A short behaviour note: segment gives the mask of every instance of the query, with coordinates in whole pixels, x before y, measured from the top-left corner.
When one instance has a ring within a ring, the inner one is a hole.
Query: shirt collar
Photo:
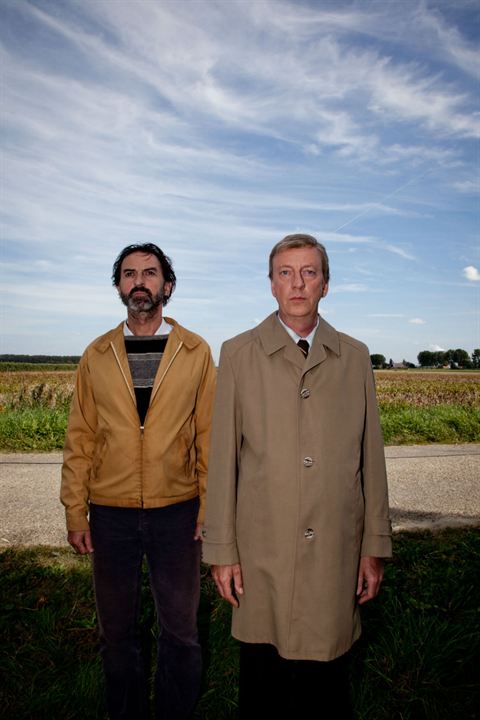
[[[299,335],[292,329],[284,323],[277,311],[277,317],[280,323],[284,328],[295,343],[298,343],[298,340],[303,339],[308,342],[310,347],[312,346],[316,331],[318,327],[319,323],[319,315],[317,315],[317,321],[315,326],[308,336],[303,338]]]
[[[172,331],[172,326],[162,317],[162,322],[155,334],[156,335],[167,335]],[[127,320],[124,323],[124,336],[134,336],[127,324]]]

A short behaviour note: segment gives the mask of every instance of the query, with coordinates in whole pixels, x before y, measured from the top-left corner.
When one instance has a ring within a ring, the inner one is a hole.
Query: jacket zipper
[[[116,360],[120,370],[128,389],[130,395],[136,407],[136,401],[134,393],[131,387],[125,374],[121,363],[114,345],[111,340],[110,345],[111,346]]]
[[[140,425],[140,434],[141,456],[142,477],[143,479],[143,452],[144,430],[144,425]],[[143,481],[141,484],[141,507],[144,508],[143,486]]]

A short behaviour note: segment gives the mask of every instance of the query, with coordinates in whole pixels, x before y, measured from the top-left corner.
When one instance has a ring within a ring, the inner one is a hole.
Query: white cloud
[[[334,294],[337,293],[361,293],[366,292],[370,289],[366,285],[359,283],[346,283],[342,284],[334,285],[329,291]]]
[[[471,338],[471,322],[449,322],[446,309],[471,307],[470,287],[461,273],[454,284],[446,280],[452,267],[475,259],[475,148],[472,140],[480,121],[472,79],[477,56],[463,3],[444,10],[442,1],[316,3],[276,0],[180,3],[176,0],[98,0],[84,3],[7,2],[0,29],[0,59],[2,66],[2,237],[7,239],[2,257],[10,286],[8,295],[15,326],[24,327],[37,315],[67,347],[79,324],[89,333],[95,317],[99,326],[124,312],[114,295],[109,280],[112,262],[120,249],[131,242],[155,241],[172,256],[179,279],[171,313],[216,342],[249,326],[248,318],[261,318],[273,308],[266,277],[269,251],[276,241],[289,232],[309,232],[325,243],[332,259],[333,296],[326,302],[340,328],[361,336],[374,330],[354,327],[354,314],[391,317],[393,323],[369,321],[381,339],[400,346],[378,348],[392,357],[408,355],[408,318],[420,307],[440,307],[454,347],[467,346],[462,337]],[[394,321],[397,307],[404,311],[404,323]]]
[[[402,248],[391,244],[385,244],[384,249],[395,254],[396,254],[405,259],[411,260],[415,260],[415,256],[414,256],[406,251]]]
[[[415,325],[422,325],[426,324],[426,321],[424,319],[418,318],[410,318],[408,322]]]
[[[476,267],[472,266],[468,266],[463,269],[463,271],[464,275],[467,280],[477,282],[475,281],[480,281],[480,272]]]
[[[446,349],[436,344],[429,344],[429,349],[436,352],[445,352]]]
[[[369,317],[384,318],[401,318],[405,317],[404,314],[394,313],[371,313],[370,312]]]
[[[462,193],[475,195],[480,193],[480,181],[476,180],[465,180],[461,181],[453,182],[453,187],[457,190]]]

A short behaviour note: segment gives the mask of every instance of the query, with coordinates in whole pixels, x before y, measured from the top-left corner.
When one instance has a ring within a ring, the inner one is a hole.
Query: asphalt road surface
[[[480,526],[480,444],[387,447],[385,451],[387,465],[392,522],[395,531],[465,526]],[[66,537],[63,508],[58,500],[62,457],[60,453],[42,454],[0,454],[0,548],[16,545],[66,545]]]

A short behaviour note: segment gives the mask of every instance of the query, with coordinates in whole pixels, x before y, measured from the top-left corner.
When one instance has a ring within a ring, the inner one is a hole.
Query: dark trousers
[[[288,660],[280,657],[275,647],[267,644],[240,643],[239,720],[323,720],[351,720],[353,716],[349,696],[349,653],[329,662],[302,660]]]
[[[163,508],[145,509],[120,508],[90,505],[90,523],[94,550],[93,557],[94,584],[99,628],[100,648],[104,669],[108,712],[111,720],[143,720],[149,717],[148,679],[145,675],[139,629],[142,560],[145,555],[160,629],[155,680],[155,720],[185,720],[191,714],[199,692],[201,673],[201,653],[197,630],[197,614],[200,590],[200,543],[193,540],[198,508],[198,498]]]

